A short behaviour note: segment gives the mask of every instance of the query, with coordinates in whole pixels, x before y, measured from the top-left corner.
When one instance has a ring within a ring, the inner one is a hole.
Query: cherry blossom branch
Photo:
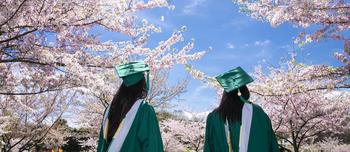
[[[35,92],[28,92],[30,93],[24,92],[20,93],[6,92],[7,93],[3,92],[0,92],[1,95],[32,95],[39,94],[47,92],[58,91],[66,89],[76,88],[78,86],[73,86],[75,87],[68,87],[62,88],[50,89],[50,88],[43,90]]]
[[[302,135],[299,140],[298,145],[297,143],[298,147],[300,147],[303,140],[314,136],[318,135],[323,132],[327,130],[325,129],[321,130],[315,133],[308,136],[305,135],[314,128],[312,127],[315,127],[316,125],[316,122],[313,126],[309,127],[310,128],[306,130]]]
[[[278,134],[276,134],[277,137],[286,141],[291,144],[293,144],[293,142],[289,140],[289,139]]]
[[[27,138],[25,135],[24,137],[23,137],[18,141],[12,145],[10,144],[8,144],[12,146],[9,146],[8,151],[9,151],[14,147],[20,144],[23,140]]]
[[[290,94],[273,94],[275,93],[269,94],[265,94],[257,92],[253,90],[251,92],[260,96],[284,96],[293,95],[302,94],[308,92],[320,90],[327,90],[331,88],[321,87],[319,88],[308,89],[304,91],[302,91],[294,92]],[[342,86],[336,86],[333,88],[331,89],[346,89],[350,88],[350,86],[345,84]]]
[[[0,41],[0,43],[8,42],[15,39],[19,38],[30,33],[37,31],[37,29],[32,29],[34,30],[27,31],[21,34],[15,36],[11,38],[3,40]]]
[[[297,132],[296,131],[296,136],[299,137],[298,135],[299,135],[302,130],[308,123],[310,121],[314,119],[325,115],[318,114],[320,115],[316,115],[310,118],[305,121],[304,122],[299,128]],[[303,133],[306,134],[309,130],[313,129],[313,128],[317,123],[314,123],[314,125],[310,127],[309,128],[306,132]],[[300,138],[300,140],[302,140],[304,136],[302,135]],[[317,122],[319,123],[321,122]]]

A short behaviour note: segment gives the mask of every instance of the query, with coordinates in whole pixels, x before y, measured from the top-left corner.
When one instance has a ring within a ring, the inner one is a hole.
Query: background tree
[[[165,108],[169,108],[169,106],[171,106],[169,102],[172,100],[176,99],[180,94],[185,92],[185,89],[188,83],[188,79],[187,79],[183,81],[178,81],[175,85],[171,85],[167,84],[168,80],[169,73],[164,71],[155,71],[151,80],[149,81],[151,82],[150,89],[148,93],[147,99],[156,109],[161,110]]]
[[[154,48],[147,48],[149,35],[161,32],[161,29],[136,16],[136,12],[157,7],[167,7],[172,10],[175,6],[171,6],[164,0],[150,0],[146,1],[138,0],[97,1],[83,0],[64,1],[60,0],[23,0],[19,1],[7,0],[0,3],[0,101],[1,107],[0,116],[11,119],[9,131],[1,139],[5,143],[2,147],[5,151],[18,147],[22,150],[33,148],[35,144],[30,144],[37,138],[41,141],[49,132],[50,126],[54,126],[56,120],[62,116],[64,111],[68,111],[72,114],[78,114],[84,107],[76,109],[67,109],[69,104],[82,105],[87,103],[75,103],[73,99],[61,101],[62,95],[57,99],[51,99],[57,94],[65,94],[68,98],[69,94],[74,94],[79,100],[84,98],[92,103],[102,101],[102,106],[106,106],[114,94],[120,81],[115,75],[113,66],[127,62],[142,59],[151,67],[151,79],[156,71],[166,71],[172,68],[174,64],[185,64],[189,60],[199,59],[205,52],[190,53],[193,47],[193,41],[185,44],[183,48],[178,50],[172,48],[174,44],[184,40],[182,35],[185,29],[174,32],[167,40],[159,42]],[[103,41],[99,37],[99,33],[94,32],[98,28],[115,34],[126,35],[126,39]],[[94,125],[96,117],[87,117],[85,122]],[[161,93],[169,97],[161,99],[165,101],[172,99],[174,93],[168,93]],[[96,106],[95,112],[101,112],[104,108]],[[49,121],[47,116],[51,116],[56,119]],[[1,125],[1,130],[5,129],[6,125]],[[27,132],[32,129],[38,132]],[[159,100],[155,95],[154,101]],[[178,91],[173,90],[176,96]],[[53,108],[55,104],[59,109]],[[40,137],[33,137],[35,134]],[[23,121],[28,119],[33,121]],[[41,113],[45,116],[40,117]],[[47,125],[39,125],[43,123]],[[16,134],[20,130],[20,134]]]
[[[199,152],[197,151],[203,151],[204,146],[205,134],[205,123],[201,121],[186,120],[166,119],[160,123],[160,125],[164,147],[164,151],[185,151],[187,150]]]
[[[186,148],[183,142],[182,144],[179,139],[180,134],[176,134],[178,133],[174,131],[177,127],[174,126],[176,126],[181,127],[182,125],[179,121],[172,119],[166,119],[162,121],[161,120],[160,127],[163,144],[164,151],[167,152],[185,151],[186,149]]]
[[[72,129],[70,130],[70,134],[63,139],[67,142],[60,148],[64,151],[76,152],[85,151],[94,151],[93,147],[89,146],[83,146],[85,145],[84,143],[88,141],[89,137],[86,135],[90,132],[86,129],[82,128],[78,129]]]
[[[255,81],[249,86],[254,94],[255,100],[260,101],[265,110],[269,115],[278,138],[292,145],[295,152],[300,151],[301,147],[315,138],[327,132],[332,132],[332,134],[340,133],[344,132],[349,124],[344,124],[345,120],[349,118],[348,112],[350,100],[350,93],[340,90],[334,89],[339,85],[348,80],[348,76],[337,75],[333,74],[337,69],[323,65],[314,65],[310,66],[303,64],[296,63],[293,55],[291,60],[277,68],[269,67],[269,74],[262,73],[261,66],[256,68],[254,75]]]
[[[40,145],[51,146],[47,148],[58,147],[63,143],[63,138],[65,134],[65,129],[64,124],[60,124],[60,121],[63,115],[76,98],[76,93],[67,91],[56,91],[54,92],[48,92],[37,95],[15,96],[1,96],[0,109],[3,115],[10,117],[7,128],[6,127],[7,133],[0,135],[3,143],[1,150],[5,152],[8,151],[19,151],[30,150]]]
[[[303,148],[305,151],[316,152],[322,151],[333,152],[345,152],[349,150],[350,149],[350,145],[347,145],[340,142],[337,138],[332,138],[328,137],[323,141],[321,141],[315,144],[310,145],[306,146]]]

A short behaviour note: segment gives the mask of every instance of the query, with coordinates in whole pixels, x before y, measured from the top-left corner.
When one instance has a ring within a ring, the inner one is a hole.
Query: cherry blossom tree
[[[333,152],[345,152],[349,151],[350,147],[350,145],[342,144],[338,139],[334,138],[326,138],[324,141],[316,143],[316,144],[309,145],[302,149],[312,152],[326,151]]]
[[[344,42],[344,48],[343,53],[336,53],[335,57],[344,63],[349,71],[350,65],[350,37],[347,35],[350,28],[350,4],[348,1],[340,0],[311,0],[313,1],[305,0],[233,0],[233,2],[239,5],[242,13],[245,13],[254,18],[260,21],[265,21],[270,22],[271,26],[276,27],[287,22],[291,23],[294,27],[308,29],[313,25],[317,25],[317,30],[310,33],[305,31],[300,33],[295,42],[301,45],[315,41],[319,41],[328,38],[336,40],[340,40]]]
[[[163,144],[164,151],[169,152],[181,151],[185,151],[186,149],[184,144],[180,142],[179,137],[180,139],[179,134],[176,133],[179,131],[173,131],[180,129],[176,127],[183,126],[180,121],[172,119],[165,119],[167,120],[163,120],[160,124],[160,127]]]
[[[4,1],[7,3],[2,3],[0,42],[1,50],[0,67],[2,72],[1,79],[1,90],[0,94],[7,95],[19,95],[34,94],[66,88],[80,87],[83,86],[93,90],[104,87],[105,91],[110,90],[103,82],[105,75],[111,76],[113,66],[127,61],[142,58],[149,64],[152,70],[169,70],[175,63],[185,64],[187,60],[198,59],[205,53],[201,52],[190,55],[186,54],[193,48],[193,42],[188,43],[184,48],[179,51],[170,51],[173,44],[183,40],[182,36],[183,30],[173,33],[168,40],[159,42],[159,45],[153,49],[148,48],[144,48],[151,33],[160,32],[160,29],[149,23],[144,18],[139,25],[137,18],[134,14],[137,11],[157,7],[168,7],[172,10],[173,6],[169,6],[165,0],[151,0],[147,2],[127,0],[117,1],[83,1],[79,0],[73,1],[42,1],[38,2],[31,0],[25,0],[21,1]],[[95,27],[103,27],[105,30],[128,35],[131,40],[123,41],[109,41],[103,42],[98,39],[98,34],[88,32]],[[26,86],[27,84],[31,89],[26,92],[20,86]],[[32,82],[39,82],[34,86],[30,86]],[[39,90],[36,86],[43,86]],[[18,69],[21,70],[19,75]]]
[[[70,133],[69,130],[70,129],[66,123],[67,123],[67,121],[63,119],[60,119],[56,121],[56,122],[49,131],[44,137],[44,139],[40,142],[38,144],[37,142],[35,147],[36,151],[39,151],[44,149],[48,150],[52,150],[61,149],[62,145],[63,145],[68,141],[64,140]]]
[[[66,112],[70,105],[74,103],[76,99],[76,93],[73,91],[57,91],[53,92],[48,92],[37,95],[15,96],[1,96],[0,110],[4,116],[10,117],[6,132],[0,136],[3,143],[1,146],[1,151],[7,152],[8,151],[17,151],[32,150],[39,145],[54,146],[59,147],[63,142],[64,132],[62,127],[58,124],[64,112]]]
[[[171,119],[166,119],[161,122],[160,125],[162,136],[163,143],[165,152],[166,151],[185,151],[187,147],[187,149],[198,152],[203,150],[204,142],[205,138],[205,123],[200,121],[179,120]]]
[[[188,83],[188,78],[182,81],[178,81],[176,84],[172,85],[167,84],[168,80],[169,73],[164,71],[154,71],[153,77],[151,78],[150,83],[150,89],[148,93],[147,98],[146,100],[150,102],[156,109],[161,110],[165,108],[170,108],[170,106],[172,106],[169,102],[172,100],[176,99],[181,93],[184,93],[184,89],[185,89]]]
[[[136,12],[157,7],[166,7],[172,10],[174,6],[169,5],[166,0],[118,0],[114,1],[96,0],[74,0],[70,1],[58,0],[23,0],[19,1],[11,0],[3,0],[0,4],[0,91],[1,117],[11,116],[18,113],[8,126],[13,126],[7,135],[9,139],[2,138],[5,144],[5,150],[21,143],[22,149],[27,149],[31,142],[26,134],[22,136],[12,135],[19,129],[14,126],[24,126],[23,113],[30,112],[27,119],[32,119],[24,129],[28,131],[30,127],[35,128],[45,128],[35,121],[40,114],[55,115],[55,119],[50,123],[46,122],[48,126],[53,126],[55,121],[60,117],[65,108],[65,104],[55,104],[60,108],[50,110],[45,107],[50,106],[54,100],[48,96],[59,93],[63,94],[72,91],[81,99],[86,99],[90,105],[95,102],[104,101],[101,107],[92,110],[101,112],[111,99],[121,81],[116,77],[113,66],[135,60],[144,60],[151,68],[151,79],[155,78],[156,71],[166,71],[172,68],[174,64],[186,64],[188,60],[197,60],[206,52],[190,53],[194,45],[193,41],[188,42],[182,49],[172,49],[175,44],[184,40],[183,35],[186,27],[172,33],[168,39],[161,41],[153,48],[147,48],[148,40],[151,34],[162,32],[160,28],[148,23],[148,20],[136,17]],[[168,97],[159,99],[157,95],[152,97],[152,102],[159,103],[158,101],[168,101],[183,90],[185,83],[181,83],[174,87],[168,87],[162,82],[163,89],[173,89],[172,93],[155,88],[153,93]],[[94,32],[98,28],[116,34],[126,35],[128,39],[101,41],[99,33]],[[97,124],[95,117],[85,117],[85,123]],[[76,114],[82,109],[70,109]],[[44,117],[39,120],[41,124],[46,121]],[[7,125],[1,125],[0,130],[4,130]],[[26,100],[30,100],[29,104],[25,104]],[[74,103],[78,105],[87,103]],[[40,137],[43,134],[37,133]],[[49,111],[40,111],[44,109]],[[10,125],[15,123],[19,125]]]
[[[312,139],[325,132],[330,132],[337,133],[345,130],[349,124],[342,124],[350,117],[348,114],[350,100],[350,93],[344,90],[336,90],[337,86],[348,80],[348,76],[341,75],[336,74],[338,69],[323,65],[308,65],[296,63],[292,55],[292,59],[288,61],[283,65],[278,68],[268,67],[270,73],[263,73],[260,65],[256,67],[254,75],[255,81],[249,87],[254,94],[255,101],[261,101],[260,103],[269,115],[274,129],[278,138],[293,146],[294,151],[298,152],[302,146],[310,139]]]

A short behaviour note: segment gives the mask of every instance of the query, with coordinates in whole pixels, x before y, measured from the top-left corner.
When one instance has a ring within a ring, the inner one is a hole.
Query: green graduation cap
[[[241,67],[237,67],[237,68],[231,70],[218,76],[216,76],[216,79],[223,88],[224,88],[225,92],[230,92],[243,86],[254,81]]]
[[[143,77],[144,79],[144,72],[149,71],[149,66],[142,61],[137,61],[135,62],[131,62],[120,65],[115,66],[115,69],[120,78],[124,79],[123,80],[123,83],[128,87],[139,82]],[[147,79],[146,88],[148,91],[149,87],[149,72],[147,75]]]

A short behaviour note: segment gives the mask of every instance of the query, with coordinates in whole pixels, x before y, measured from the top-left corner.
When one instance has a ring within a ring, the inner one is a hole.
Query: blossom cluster
[[[320,28],[310,34],[302,31],[296,39],[294,43],[298,43],[303,40],[300,44],[301,45],[315,41],[319,41],[326,38],[331,38],[331,39],[344,41],[344,48],[343,57],[339,58],[342,62],[346,63],[348,70],[350,66],[349,58],[350,56],[349,49],[350,51],[350,40],[347,33],[350,28],[350,16],[349,14],[350,4],[343,0],[270,0],[262,0],[258,1],[252,0],[233,0],[236,4],[240,5],[241,12],[245,13],[258,20],[270,22],[271,26],[276,27],[287,22],[292,23],[294,27],[308,28],[312,25],[319,25]]]
[[[346,91],[337,89],[349,79],[348,75],[343,75],[340,70],[329,66],[321,65],[305,65],[300,63],[296,63],[293,55],[291,60],[277,68],[275,67],[268,67],[269,73],[263,73],[261,66],[256,67],[255,72],[251,75],[256,79],[249,87],[254,96],[253,97],[264,109],[268,114],[272,122],[272,125],[279,139],[283,140],[294,147],[294,150],[298,150],[302,145],[306,144],[307,139],[312,139],[326,131],[330,131],[334,133],[340,133],[346,130],[348,125],[346,119],[349,119],[348,111],[350,102],[350,93]]]

